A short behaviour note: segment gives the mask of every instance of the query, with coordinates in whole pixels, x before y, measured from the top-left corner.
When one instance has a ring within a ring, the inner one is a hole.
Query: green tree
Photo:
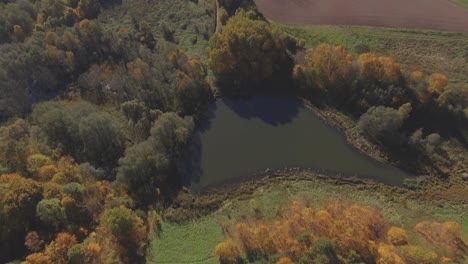
[[[141,218],[136,215],[133,211],[125,207],[121,206],[116,208],[111,209],[104,212],[101,218],[101,222],[103,226],[107,229],[121,242],[129,242],[134,245],[138,245],[144,238],[145,233],[146,229]]]
[[[64,207],[63,209],[60,203],[60,200],[56,198],[46,199],[40,201],[37,205],[36,210],[36,214],[41,221],[45,224],[51,227],[56,230],[66,222],[66,217]]]
[[[187,144],[193,129],[193,121],[189,119],[183,119],[174,113],[165,113],[156,120],[155,124],[151,130],[151,135],[146,141],[139,143],[127,149],[124,157],[119,160],[118,175],[118,179],[127,183],[131,192],[135,199],[143,203],[147,203],[154,200],[156,195],[156,188],[167,187],[167,181],[171,173],[175,173],[175,164],[181,153],[183,147]]]
[[[83,143],[83,152],[88,160],[100,165],[111,165],[116,162],[118,158],[122,155],[124,149],[123,138],[120,130],[121,130],[116,120],[109,114],[102,112],[96,112],[82,119],[79,124],[79,132],[81,140]]]
[[[62,149],[66,153],[71,153],[76,154],[81,147],[78,131],[78,120],[74,119],[65,108],[63,104],[59,102],[45,102],[35,106],[31,115],[33,123],[38,125],[46,135],[49,144],[53,147]]]
[[[376,107],[372,107],[364,114],[359,118],[358,126],[361,131],[364,135],[377,142],[386,143],[393,142],[398,139],[399,131],[404,122],[408,117],[411,110],[411,106],[408,102],[407,104],[403,105],[398,109],[380,106]]]

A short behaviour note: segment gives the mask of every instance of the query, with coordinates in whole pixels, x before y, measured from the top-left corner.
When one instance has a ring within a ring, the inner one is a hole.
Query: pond
[[[348,144],[341,132],[329,126],[311,111],[305,107],[299,98],[275,95],[257,96],[247,100],[219,99],[210,106],[208,118],[197,130],[194,142],[190,150],[190,165],[185,168],[185,181],[195,190],[199,190],[205,187],[250,176],[263,171],[293,167],[309,168],[346,176],[354,176],[368,178],[390,185],[400,185],[409,175],[396,167],[376,161],[364,155]]]

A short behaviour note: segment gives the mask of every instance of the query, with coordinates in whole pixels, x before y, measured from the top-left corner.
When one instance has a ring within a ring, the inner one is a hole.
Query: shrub
[[[397,109],[380,106],[376,107],[371,107],[366,113],[361,116],[358,123],[358,127],[364,135],[373,140],[377,142],[384,143],[395,142],[399,137],[399,130],[405,121],[408,117],[411,110],[411,104],[406,104]]]
[[[387,237],[390,243],[391,243],[396,246],[399,246],[408,244],[408,237],[405,230],[401,228],[395,227],[391,227],[387,233]]]
[[[412,245],[408,245],[400,248],[401,255],[402,255],[407,264],[433,264],[438,263],[438,259],[436,254],[433,252],[427,249],[422,248],[422,247]]]
[[[222,263],[235,263],[241,258],[240,255],[240,251],[236,244],[231,240],[230,240],[219,243],[215,248],[215,253],[218,257]]]

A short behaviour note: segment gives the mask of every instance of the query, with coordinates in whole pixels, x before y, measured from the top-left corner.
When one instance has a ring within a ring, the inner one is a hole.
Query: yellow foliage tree
[[[428,91],[432,94],[436,96],[438,96],[444,92],[448,84],[448,79],[446,75],[439,73],[434,73],[429,77],[428,82],[429,86],[428,87]]]
[[[241,221],[235,225],[235,238],[239,240],[245,252],[255,254],[270,256],[274,255],[287,256],[293,260],[299,260],[311,251],[313,242],[325,237],[335,240],[337,252],[345,255],[352,250],[356,251],[363,259],[371,261],[374,257],[375,247],[368,241],[376,241],[380,239],[384,226],[383,218],[378,211],[369,207],[336,203],[329,205],[326,209],[316,212],[311,208],[305,207],[294,201],[285,214],[279,219],[269,222],[260,221],[249,224]]]
[[[336,86],[349,79],[352,72],[352,67],[353,57],[341,46],[335,46],[324,43],[313,49],[308,50],[306,56],[306,65],[313,68],[316,72],[323,88],[334,88]]]
[[[26,261],[22,263],[24,264],[52,264],[54,263],[51,258],[47,255],[43,253],[34,253],[26,257]]]
[[[408,244],[408,237],[405,230],[401,228],[395,227],[391,227],[387,233],[387,237],[389,241],[389,242],[396,246],[404,245]]]
[[[403,260],[398,254],[395,247],[391,245],[383,244],[379,244],[377,252],[378,250],[377,264],[406,264]]]
[[[366,53],[360,55],[357,61],[359,68],[359,76],[361,80],[382,80],[385,72],[384,66],[382,64],[378,56],[372,53]]]
[[[52,164],[48,164],[50,165],[45,165],[39,168],[38,172],[37,170],[38,179],[41,181],[48,181],[52,179],[52,178],[57,172],[58,171],[56,166]]]
[[[68,264],[68,258],[67,253],[70,248],[77,244],[77,240],[75,236],[65,232],[57,234],[57,235],[54,241],[53,241],[46,247],[45,254],[51,258],[53,264]]]
[[[231,240],[230,240],[219,243],[215,248],[215,253],[222,262],[237,262],[240,258],[240,251],[236,244]]]
[[[294,264],[294,263],[290,258],[286,257],[282,257],[275,263],[278,264]]]
[[[57,163],[57,168],[58,172],[53,176],[52,181],[59,184],[64,184],[72,182],[80,182],[82,181],[82,177],[81,175],[79,166],[75,163],[73,159],[69,157],[62,157]]]
[[[389,57],[380,57],[379,60],[383,67],[383,81],[384,81],[391,84],[398,84],[400,81],[402,73],[401,70],[400,64],[396,62],[393,58]]]

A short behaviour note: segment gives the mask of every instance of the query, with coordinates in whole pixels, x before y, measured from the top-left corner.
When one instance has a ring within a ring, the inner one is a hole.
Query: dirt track
[[[318,24],[341,25],[360,25],[405,28],[414,28],[440,30],[460,32],[468,32],[468,10],[458,6],[448,0],[254,0],[260,10],[267,18],[277,22],[296,24]]]

